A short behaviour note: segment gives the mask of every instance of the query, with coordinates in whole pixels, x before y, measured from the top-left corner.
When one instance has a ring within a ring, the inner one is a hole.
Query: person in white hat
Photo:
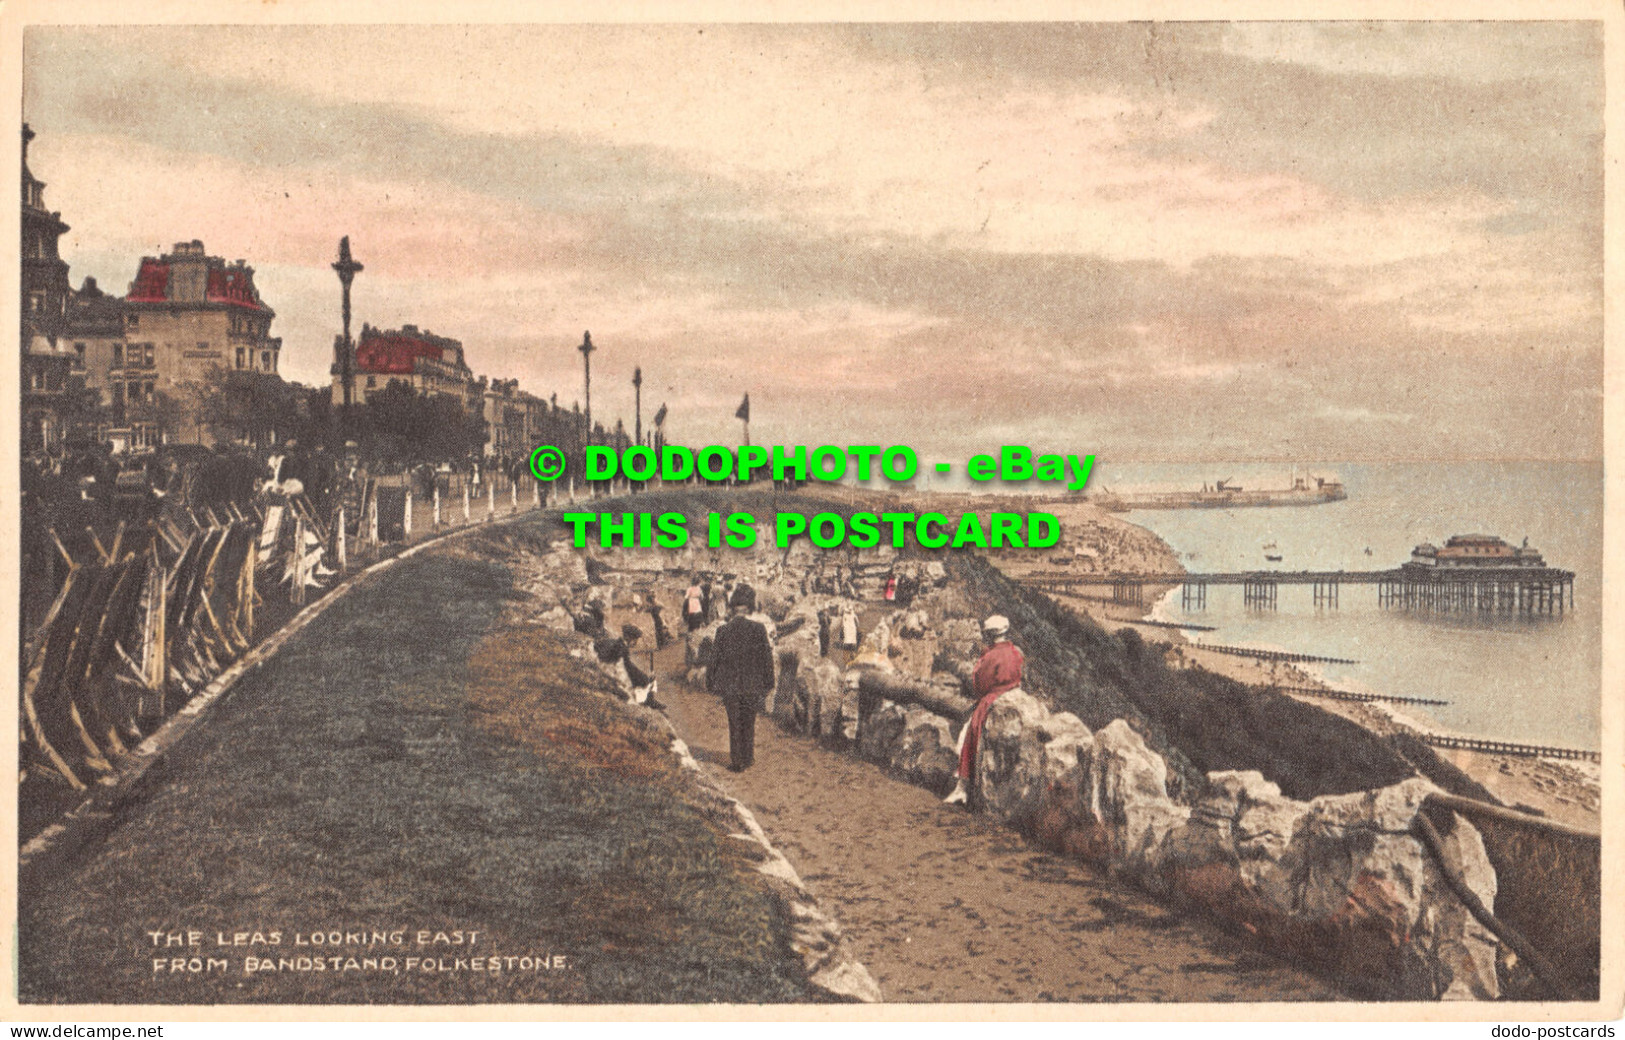
[[[959,743],[960,759],[955,789],[943,800],[949,804],[968,803],[969,784],[974,775],[980,734],[993,704],[1003,694],[1021,686],[1024,662],[1022,652],[1009,639],[1010,623],[1003,615],[992,615],[984,621],[982,628],[987,647],[975,667],[972,678],[973,691],[978,700],[970,718],[962,730]]]

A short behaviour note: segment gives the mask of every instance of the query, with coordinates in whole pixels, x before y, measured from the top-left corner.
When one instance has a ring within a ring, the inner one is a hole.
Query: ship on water
[[[1342,483],[1334,477],[1300,476],[1293,474],[1290,487],[1283,489],[1247,489],[1233,483],[1228,477],[1196,490],[1115,492],[1107,488],[1087,496],[1087,500],[1110,512],[1124,512],[1137,509],[1182,509],[1299,506],[1323,504],[1347,499],[1347,494]]]

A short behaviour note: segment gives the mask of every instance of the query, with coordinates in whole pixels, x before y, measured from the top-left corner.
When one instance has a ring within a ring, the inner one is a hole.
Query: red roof
[[[360,372],[374,374],[409,374],[413,372],[415,359],[421,357],[444,360],[444,347],[425,339],[397,332],[378,333],[370,331],[364,333],[356,349],[357,368]]]
[[[239,266],[228,267],[216,258],[211,258],[205,288],[205,301],[230,304],[256,310],[264,309],[254,288],[251,269]],[[127,302],[156,303],[169,302],[169,286],[170,264],[162,259],[144,257],[126,298]]]
[[[206,288],[206,297],[209,301],[229,303],[258,309],[260,305],[253,283],[251,271],[244,267],[211,267],[208,273]]]
[[[126,300],[130,302],[165,302],[167,298],[167,289],[169,274],[169,265],[159,260],[143,257],[136,279],[132,284]]]

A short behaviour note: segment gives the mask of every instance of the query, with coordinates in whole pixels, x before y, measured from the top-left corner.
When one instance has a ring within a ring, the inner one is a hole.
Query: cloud
[[[74,230],[63,245],[76,270],[120,290],[142,254],[190,237],[255,265],[284,337],[288,372],[323,381],[336,324],[332,250],[349,233],[367,269],[356,283],[358,317],[387,326],[409,321],[463,339],[477,370],[574,398],[582,328],[605,348],[594,360],[594,408],[629,410],[631,365],[690,410],[698,435],[726,435],[736,395],[749,388],[763,425],[802,439],[863,423],[879,435],[959,443],[986,429],[1027,428],[1033,438],[1097,436],[1121,453],[1440,454],[1490,448],[1583,458],[1600,450],[1600,402],[1580,391],[1601,384],[1600,43],[1594,26],[1181,25],[1055,25],[34,28],[25,37],[25,113],[40,134],[30,158]],[[1403,414],[1438,432],[1423,440],[1380,418]],[[1260,399],[1276,417],[1267,428],[1252,421]]]

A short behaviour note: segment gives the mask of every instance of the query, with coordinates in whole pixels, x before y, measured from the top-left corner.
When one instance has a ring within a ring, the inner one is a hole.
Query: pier
[[[1337,609],[1341,584],[1376,586],[1379,606],[1408,611],[1528,615],[1558,615],[1573,607],[1573,572],[1552,568],[1512,567],[1400,568],[1366,571],[1250,571],[1246,572],[1070,574],[1057,572],[1036,572],[1019,579],[1023,585],[1044,591],[1075,594],[1084,588],[1110,587],[1112,603],[1144,606],[1146,587],[1181,587],[1181,605],[1187,609],[1205,610],[1209,585],[1240,585],[1248,609],[1276,610],[1280,585],[1310,585],[1315,606]]]

